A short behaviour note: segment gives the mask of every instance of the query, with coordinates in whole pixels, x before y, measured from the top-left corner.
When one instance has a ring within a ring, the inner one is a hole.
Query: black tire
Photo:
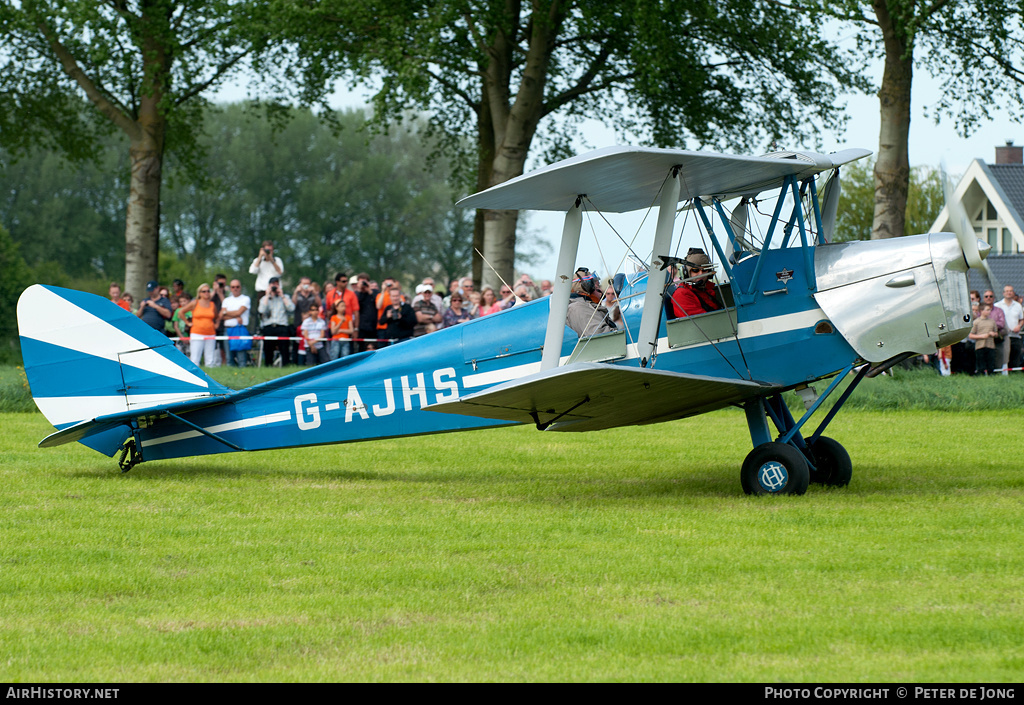
[[[817,469],[811,471],[810,482],[831,486],[841,487],[849,484],[852,478],[852,462],[848,453],[844,447],[832,438],[821,436],[814,443],[809,445],[812,461]]]
[[[755,447],[745,458],[741,472],[741,484],[745,493],[754,495],[775,494],[801,495],[806,492],[809,481],[809,468],[805,458],[799,451],[787,444],[776,442],[770,442]]]

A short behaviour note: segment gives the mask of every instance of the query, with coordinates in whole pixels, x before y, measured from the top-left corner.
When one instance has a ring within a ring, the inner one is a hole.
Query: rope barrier
[[[198,340],[243,340],[266,341],[277,341],[281,340],[294,341],[302,341],[303,337],[273,336],[264,336],[260,335],[244,336],[205,336],[197,333],[194,337]],[[342,338],[337,340],[355,342],[376,342],[387,343],[393,339],[363,338]],[[170,340],[176,342],[191,340],[193,336],[187,337],[169,337]],[[324,338],[321,342],[328,342],[333,339]]]

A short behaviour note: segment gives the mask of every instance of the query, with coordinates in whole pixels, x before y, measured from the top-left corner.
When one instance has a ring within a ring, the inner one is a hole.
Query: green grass
[[[1020,681],[1024,672],[1024,459],[1012,450],[1024,413],[845,412],[830,432],[848,446],[854,461],[854,484],[841,491],[813,487],[804,497],[748,498],[739,490],[738,467],[750,445],[741,411],[727,410],[672,424],[575,435],[518,428],[329,447],[145,463],[122,477],[111,460],[75,444],[42,451],[34,444],[52,429],[38,414],[4,414],[0,454],[0,681],[625,680],[716,681]]]

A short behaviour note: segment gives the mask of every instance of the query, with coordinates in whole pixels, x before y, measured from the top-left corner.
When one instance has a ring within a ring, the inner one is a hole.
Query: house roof
[[[987,171],[1007,206],[1013,209],[1013,218],[1019,225],[1021,222],[1021,214],[1024,214],[1024,164],[1002,164],[988,165],[981,161],[982,167]],[[1004,220],[1010,219],[1004,216]]]
[[[993,289],[999,298],[1002,294],[1000,286],[1012,285],[1017,293],[1024,293],[1024,255],[1018,254],[991,254],[985,259],[998,282],[998,288],[990,283],[984,270],[970,269],[968,273],[968,289],[982,292],[986,289]]]
[[[1024,219],[1020,218],[1024,211],[1024,164],[1010,164],[988,165],[983,161],[977,159],[972,162],[954,190],[953,198],[961,201],[969,212],[973,212],[981,203],[982,196],[992,203],[1014,240],[1019,250],[1024,250]],[[944,206],[931,228],[931,232],[951,231],[948,208]]]

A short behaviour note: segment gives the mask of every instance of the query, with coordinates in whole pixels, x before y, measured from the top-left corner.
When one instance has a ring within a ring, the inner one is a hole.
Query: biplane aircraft
[[[860,381],[913,354],[929,353],[966,337],[972,325],[966,270],[982,266],[989,249],[970,232],[925,234],[883,241],[828,244],[839,200],[839,168],[870,153],[856,148],[831,154],[780,152],[757,157],[615,146],[561,161],[464,199],[459,205],[473,208],[550,210],[565,213],[553,295],[379,350],[349,356],[237,392],[212,380],[160,334],[102,297],[49,286],[33,285],[20,297],[18,317],[25,368],[36,405],[58,430],[40,442],[43,448],[76,441],[118,460],[124,472],[140,462],[206,454],[328,444],[524,424],[546,432],[578,432],[675,420],[730,406],[742,407],[754,448],[742,462],[741,485],[750,494],[802,494],[811,481],[840,487],[851,480],[852,464],[846,449],[823,432]],[[653,205],[658,209],[653,248],[642,271],[616,277],[622,320],[618,330],[582,338],[565,324],[585,207],[624,213]],[[670,320],[663,299],[681,212],[702,224],[719,274],[720,310]],[[755,236],[746,212],[773,192],[779,194],[765,230]],[[848,375],[854,378],[809,436],[805,424]],[[797,420],[781,396],[792,389],[804,399],[806,412]],[[830,380],[820,395],[809,385]]]

